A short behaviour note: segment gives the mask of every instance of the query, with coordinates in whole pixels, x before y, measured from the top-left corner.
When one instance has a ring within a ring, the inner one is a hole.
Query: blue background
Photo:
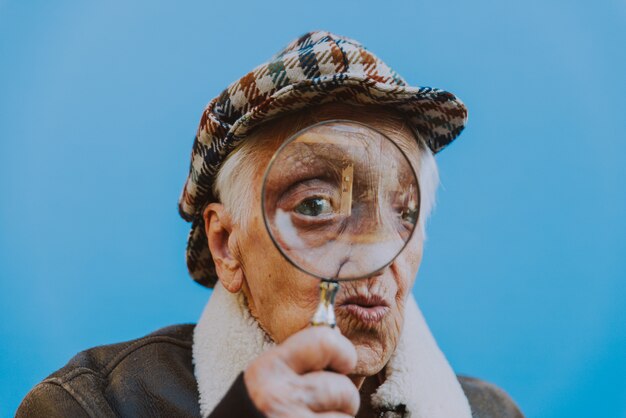
[[[587,2],[567,0],[475,0],[265,2],[53,1],[0,0],[0,416],[10,416],[30,387],[61,366],[76,352],[91,346],[135,338],[167,324],[195,321],[210,293],[188,279],[183,255],[188,227],[177,215],[176,202],[186,175],[192,140],[203,106],[226,86],[303,32],[320,28],[359,39],[413,84],[443,87],[461,97],[470,109],[470,123],[460,139],[438,156],[443,183],[415,293],[439,342],[456,371],[493,381],[511,393],[529,417],[626,417],[626,145],[623,137],[626,130],[626,3],[622,0]]]

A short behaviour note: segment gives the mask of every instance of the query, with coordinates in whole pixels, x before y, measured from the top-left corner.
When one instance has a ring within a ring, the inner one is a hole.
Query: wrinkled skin
[[[244,291],[251,313],[271,338],[279,345],[293,335],[307,328],[319,301],[319,281],[294,267],[276,249],[265,227],[261,210],[261,192],[264,169],[278,145],[268,142],[267,152],[259,153],[259,169],[254,180],[254,197],[252,215],[245,229],[233,222],[226,209],[219,203],[210,204],[204,212],[208,240],[221,284],[231,292]],[[371,377],[379,384],[384,374],[384,368],[396,348],[403,324],[405,303],[409,295],[422,258],[423,240],[417,229],[406,247],[392,263],[376,275],[366,279],[342,283],[336,299],[337,324],[342,334],[353,344],[356,351],[356,365],[350,372],[340,371],[349,376],[357,388],[361,388],[366,378]],[[344,304],[344,300],[357,295],[368,297],[374,294],[384,300],[387,307],[382,317],[374,321],[364,321],[352,313]],[[419,150],[414,138],[408,132],[396,132],[395,135],[388,134],[407,154],[415,166],[419,160]],[[352,119],[368,122],[366,114]],[[256,373],[265,368],[257,367]],[[384,129],[372,123],[375,128]],[[291,344],[297,352],[297,345]]]

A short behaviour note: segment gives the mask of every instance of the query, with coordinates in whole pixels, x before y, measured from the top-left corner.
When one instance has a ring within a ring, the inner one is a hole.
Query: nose
[[[382,241],[352,243],[337,273],[337,279],[348,279],[360,277],[371,277],[379,275],[383,273],[385,267],[392,262],[402,249],[405,243],[399,236],[394,239],[386,239]]]

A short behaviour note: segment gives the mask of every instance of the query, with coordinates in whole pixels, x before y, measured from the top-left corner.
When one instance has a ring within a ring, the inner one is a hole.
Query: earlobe
[[[212,203],[208,205],[203,214],[208,245],[216,268],[216,272],[220,281],[225,288],[232,293],[236,293],[242,288],[243,282],[243,270],[240,262],[235,256],[231,250],[229,242],[233,237],[233,226],[229,215],[222,204],[218,203]]]

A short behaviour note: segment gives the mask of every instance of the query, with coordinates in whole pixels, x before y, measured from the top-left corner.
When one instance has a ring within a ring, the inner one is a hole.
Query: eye
[[[405,228],[412,229],[417,223],[419,215],[419,209],[416,202],[417,200],[412,191],[412,186],[407,191],[403,191],[399,193],[395,193],[392,198],[393,205],[395,212]]]
[[[309,216],[314,217],[330,213],[332,212],[332,204],[328,199],[320,197],[316,197],[310,198],[304,200],[297,205],[294,210],[297,213],[305,216]]]
[[[401,211],[400,216],[402,220],[402,221],[410,223],[411,225],[415,225],[417,223],[418,215],[418,209],[404,208],[405,209]]]

